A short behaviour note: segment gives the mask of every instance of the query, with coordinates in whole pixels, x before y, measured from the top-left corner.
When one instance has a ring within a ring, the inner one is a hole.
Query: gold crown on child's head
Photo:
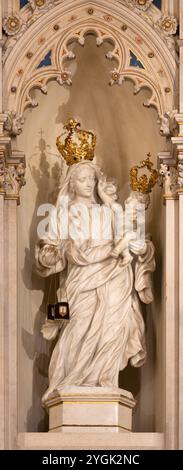
[[[74,119],[72,117],[64,127],[67,130],[62,135],[57,137],[56,144],[59,151],[61,155],[69,166],[82,161],[87,160],[92,161],[94,157],[94,154],[96,142],[96,136],[92,132],[80,129],[80,123]],[[65,140],[62,143],[61,137],[66,134]]]
[[[159,176],[159,172],[155,169],[152,168],[153,164],[150,159],[151,155],[149,152],[146,159],[141,161],[139,166],[137,165],[131,168],[130,173],[130,185],[132,190],[147,194],[151,192],[157,181]],[[138,177],[138,170],[143,168],[147,168],[147,170],[151,173],[149,179],[146,174],[144,174]]]

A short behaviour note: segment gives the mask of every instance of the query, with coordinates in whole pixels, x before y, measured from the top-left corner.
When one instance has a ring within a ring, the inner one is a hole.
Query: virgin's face
[[[74,177],[74,187],[75,195],[81,197],[90,198],[93,194],[95,186],[96,181],[95,174],[94,170],[91,168],[86,168],[78,168]]]

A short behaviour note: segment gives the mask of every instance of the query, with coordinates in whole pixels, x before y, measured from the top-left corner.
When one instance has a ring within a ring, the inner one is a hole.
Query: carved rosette
[[[13,36],[20,32],[21,29],[23,25],[23,21],[21,17],[17,14],[19,13],[13,13],[12,15],[8,16],[6,16],[3,20],[3,28],[5,32],[8,36]]]
[[[114,70],[110,72],[111,78],[109,83],[111,86],[115,84],[121,85],[125,79],[125,77],[121,74],[119,73],[117,69],[114,69]]]
[[[157,23],[162,30],[163,30],[165,34],[169,36],[177,34],[176,33],[178,25],[177,20],[174,16],[168,15],[163,15],[158,21]]]
[[[65,71],[63,70],[60,75],[60,76],[57,77],[57,82],[61,85],[65,84],[70,85],[72,85],[71,72],[67,70],[68,71]]]

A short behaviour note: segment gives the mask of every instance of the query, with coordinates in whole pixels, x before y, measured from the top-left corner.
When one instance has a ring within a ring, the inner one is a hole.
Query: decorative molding
[[[136,12],[131,9],[131,14],[123,1],[111,0],[109,9],[104,0],[85,2],[81,0],[68,1],[66,6],[64,2],[54,2],[54,7],[50,9],[51,3],[47,4],[47,13],[37,20],[13,47],[13,51],[8,56],[4,65],[4,81],[6,85],[4,96],[4,107],[9,113],[9,119],[6,124],[6,130],[10,129],[10,135],[17,135],[22,125],[22,118],[25,108],[29,106],[36,107],[37,103],[31,95],[32,88],[39,88],[43,93],[47,93],[47,83],[51,80],[57,80],[60,85],[70,85],[72,81],[71,73],[67,69],[67,61],[75,58],[74,54],[68,49],[68,45],[72,40],[84,47],[87,34],[92,32],[96,38],[96,44],[99,48],[104,41],[112,43],[114,48],[106,54],[107,60],[116,60],[116,66],[111,70],[109,80],[110,85],[121,85],[125,79],[130,79],[134,84],[134,94],[138,93],[144,86],[151,91],[151,96],[143,105],[148,107],[152,106],[156,108],[161,121],[166,113],[170,113],[175,107],[174,101],[176,82],[176,62],[164,43],[154,31],[144,16],[146,12],[140,10],[140,15],[137,20]],[[45,57],[51,50],[51,63],[46,66],[38,67]],[[130,60],[130,50],[136,58],[136,62]]]
[[[123,1],[124,4],[128,6],[129,6],[135,10],[139,11],[147,11],[149,7],[150,7],[153,2],[153,0],[124,0],[120,0],[118,1]]]
[[[15,44],[29,27],[30,27],[41,17],[58,6],[63,4],[65,0],[29,0],[29,3],[24,8],[4,19],[4,30],[8,36],[13,35],[13,42],[10,37],[5,41],[3,50],[4,54],[3,60],[5,61]],[[115,0],[115,3],[121,4],[121,5],[139,15],[150,25],[167,45],[172,54],[175,56],[176,52],[175,46],[176,46],[174,38],[171,36],[176,33],[177,27],[177,20],[172,16],[167,14],[162,16],[160,11],[153,5],[153,0]],[[93,14],[94,8],[100,5],[100,2],[103,6],[103,1],[99,0],[87,1],[82,0],[80,3],[86,10],[89,15]],[[110,9],[105,16],[106,20],[109,21],[112,16],[110,12],[112,6],[110,3]],[[73,5],[77,2],[69,1],[68,8],[73,9]],[[107,5],[102,8],[106,9]]]
[[[26,28],[26,23],[18,13],[13,13],[13,14],[9,16],[5,16],[3,19],[3,26],[4,32],[9,36],[19,35],[20,31],[23,33]]]
[[[49,9],[50,8],[59,3],[60,3],[60,0],[28,0],[28,2],[32,10],[33,14],[33,16],[42,14],[48,11]]]
[[[0,114],[1,133],[0,136],[0,195],[3,195],[5,199],[16,199],[19,204],[20,191],[21,187],[25,185],[25,177],[24,179],[25,171],[25,157],[23,153],[18,151],[12,151],[11,138],[3,134],[3,128],[5,124],[8,116],[4,114]]]

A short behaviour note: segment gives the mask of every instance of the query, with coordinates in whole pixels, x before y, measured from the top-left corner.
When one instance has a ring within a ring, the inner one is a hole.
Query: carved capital
[[[160,166],[160,183],[163,188],[164,192],[163,198],[164,197],[165,199],[172,198],[176,198],[177,196],[178,182],[178,173],[177,168],[169,166],[165,163],[161,163]]]
[[[178,135],[178,124],[175,118],[175,117],[177,114],[177,110],[173,110],[165,113],[164,114],[160,119],[160,133],[162,136],[171,137],[177,135]]]
[[[5,137],[1,132],[0,137],[0,195],[5,194],[5,182],[6,164],[6,160],[11,154],[11,140],[9,137]],[[4,119],[2,119],[2,115],[0,115],[0,119],[1,129],[2,132],[2,124],[4,124]]]
[[[5,199],[11,199],[11,200],[15,199],[19,204],[20,192],[21,187],[25,185],[25,177],[24,179],[25,173],[25,163],[20,161],[19,163],[7,163],[5,171],[5,180],[4,184],[5,194]]]
[[[6,119],[4,123],[4,130],[7,131],[10,136],[14,137],[18,135],[22,132],[22,127],[24,123],[24,119],[23,116],[20,115],[13,111],[5,113],[5,115]]]
[[[14,151],[12,153],[11,138],[2,134],[0,136],[0,195],[3,195],[5,199],[16,199],[19,204],[20,191],[21,187],[25,184],[25,177],[24,179],[25,171],[25,157],[22,152]],[[0,116],[0,122],[2,122],[2,115]],[[3,116],[4,123],[5,121]]]
[[[172,157],[170,153],[168,152],[163,152],[160,154],[158,154],[159,173],[160,173],[159,183],[160,185],[163,189],[163,196],[165,200],[168,199],[176,199],[177,197],[178,181],[178,174],[176,162],[176,159]]]

